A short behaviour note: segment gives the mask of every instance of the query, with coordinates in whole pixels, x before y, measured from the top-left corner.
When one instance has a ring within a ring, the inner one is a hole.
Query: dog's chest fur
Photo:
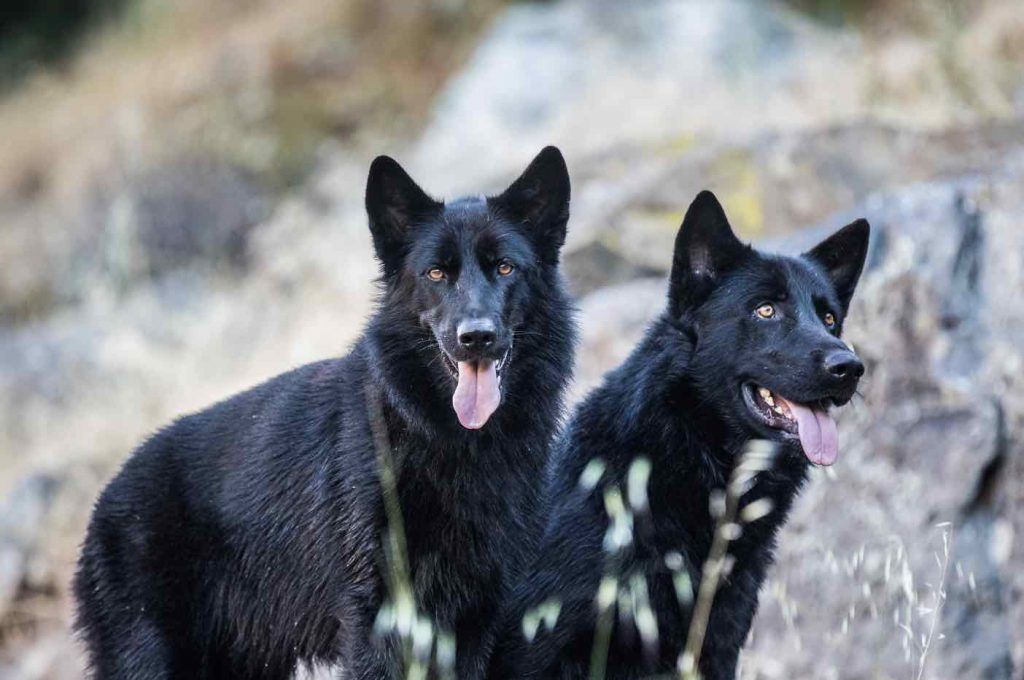
[[[502,464],[506,456],[519,457],[527,468],[536,468],[542,464],[542,458],[531,461],[527,451],[512,452],[492,441],[472,441],[432,451],[432,464],[421,461],[424,443],[412,438],[396,447],[396,451],[403,462],[398,475],[398,489],[414,585],[421,605],[430,610],[441,625],[455,625],[456,612],[476,609],[475,599],[490,601],[505,585],[499,575],[521,562],[530,523],[526,515],[537,495],[536,484],[525,470],[511,468]]]

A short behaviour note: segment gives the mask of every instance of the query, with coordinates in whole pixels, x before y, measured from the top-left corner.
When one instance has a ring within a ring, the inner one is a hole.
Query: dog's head
[[[806,457],[815,464],[831,465],[838,453],[836,426],[828,410],[849,402],[865,369],[862,361],[840,337],[847,310],[866,258],[870,227],[864,219],[853,222],[797,258],[763,254],[737,240],[719,203],[711,192],[701,192],[690,206],[676,239],[670,285],[670,316],[690,336],[693,348],[686,371],[693,380],[702,402],[717,410],[723,422],[748,436],[783,441],[798,441]]]
[[[371,164],[366,193],[366,204],[375,251],[380,261],[388,291],[412,311],[422,328],[430,330],[437,349],[432,367],[453,390],[452,405],[463,428],[481,429],[501,403],[503,379],[515,360],[515,338],[527,311],[527,297],[537,286],[532,286],[557,267],[559,251],[565,240],[570,191],[567,167],[559,150],[547,146],[511,186],[498,196],[462,199],[445,204],[428,197],[394,159],[382,155]]]

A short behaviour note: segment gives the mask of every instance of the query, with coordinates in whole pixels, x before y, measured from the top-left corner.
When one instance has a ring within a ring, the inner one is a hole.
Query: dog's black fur
[[[615,575],[624,587],[635,574],[644,578],[657,623],[657,643],[644,643],[630,616],[618,610],[607,655],[609,679],[644,677],[676,669],[693,611],[677,597],[671,567],[688,574],[696,592],[714,531],[708,501],[713,490],[723,489],[738,452],[753,438],[773,439],[781,445],[774,467],[759,477],[743,501],[767,496],[775,506],[769,515],[748,525],[730,549],[736,563],[715,599],[699,670],[706,680],[733,679],[738,655],[755,613],[759,588],[772,559],[775,536],[805,478],[809,463],[794,435],[769,426],[747,401],[750,382],[800,402],[842,404],[852,397],[863,366],[837,336],[865,259],[869,229],[863,220],[850,224],[800,258],[765,255],[737,241],[715,196],[705,191],[692,203],[677,237],[667,307],[629,358],[580,405],[551,458],[549,519],[534,567],[513,596],[491,674],[495,678],[587,678],[595,643],[596,595],[603,574]],[[613,487],[627,494],[627,470],[637,457],[646,457],[652,464],[647,505],[634,508],[632,544],[615,552],[602,546],[609,524],[603,493]],[[522,618],[552,599],[562,605],[553,630],[541,623],[532,642],[524,639]],[[607,465],[596,488],[580,485],[581,474],[594,458]],[[826,368],[838,361],[850,368],[842,377]],[[769,302],[775,315],[764,319],[756,311]],[[830,329],[823,320],[828,312],[836,317]]]
[[[370,168],[366,198],[374,247],[383,267],[383,301],[349,355],[305,366],[169,425],[142,445],[101,495],[92,517],[75,582],[79,626],[97,679],[287,679],[299,661],[341,664],[345,678],[374,679],[401,677],[398,642],[371,634],[379,608],[389,598],[383,542],[387,528],[373,434],[383,433],[391,443],[412,583],[419,608],[439,629],[455,635],[458,677],[480,676],[490,649],[496,608],[528,544],[550,441],[560,420],[563,388],[570,376],[575,332],[571,308],[557,268],[568,216],[569,179],[562,155],[551,146],[499,197],[462,199],[445,205],[430,199],[392,159],[380,156]],[[463,429],[453,411],[453,361],[503,358],[501,406],[481,430]],[[489,320],[493,333],[487,343],[468,346],[456,330],[467,320]],[[369,416],[377,405],[383,416],[375,429]],[[444,276],[435,281],[426,275],[439,268]]]

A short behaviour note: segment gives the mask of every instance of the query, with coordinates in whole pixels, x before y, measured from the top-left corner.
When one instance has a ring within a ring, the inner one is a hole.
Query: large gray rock
[[[952,13],[927,13],[948,42],[938,46],[926,36],[865,40],[859,30],[827,28],[788,8],[788,3],[747,0],[657,0],[629,3],[606,0],[563,0],[554,2],[513,4],[500,16],[463,72],[447,86],[415,151],[412,167],[444,182],[438,187],[446,193],[479,189],[482,181],[517,169],[544,144],[558,144],[569,154],[571,171],[579,170],[572,161],[607,153],[621,146],[643,146],[648,157],[675,154],[706,141],[744,142],[756,134],[844,126],[867,118],[907,129],[937,128],[1021,110],[1024,77],[998,47],[973,34],[1015,42],[1014,12],[980,11],[958,24]],[[860,169],[874,160],[885,162],[892,148],[854,162]],[[968,81],[950,73],[950,59],[971,73]]]
[[[22,480],[0,503],[0,622],[4,619],[24,589],[34,587],[46,586],[51,574],[41,554],[41,547],[45,540],[43,533],[59,484],[54,476],[43,474],[36,474]]]
[[[515,4],[502,15],[464,72],[453,81],[441,101],[417,151],[417,163],[447,178],[452,188],[466,190],[477,185],[480,174],[495,173],[522,164],[545,143],[560,143],[575,157],[608,149],[610,143],[657,142],[660,147],[673,138],[684,147],[692,137],[733,127],[740,135],[779,126],[787,128],[853,119],[864,110],[856,87],[827,93],[813,86],[838,70],[849,73],[859,44],[851,34],[831,34],[778,5],[744,0],[683,2],[675,0],[633,3],[571,1]]]

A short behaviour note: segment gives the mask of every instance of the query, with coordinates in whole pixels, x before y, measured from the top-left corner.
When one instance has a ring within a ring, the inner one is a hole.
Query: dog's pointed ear
[[[375,252],[384,267],[385,277],[393,274],[401,265],[406,249],[408,231],[412,225],[439,212],[444,205],[429,197],[394,159],[381,155],[371,163],[367,181],[365,201]]]
[[[570,181],[566,162],[557,147],[547,146],[537,155],[523,173],[500,195],[490,199],[491,203],[516,222],[524,225],[538,252],[546,262],[557,263],[559,250],[565,242],[570,200]]]
[[[869,223],[863,219],[859,219],[834,233],[803,255],[822,267],[831,281],[839,298],[843,313],[846,312],[863,268],[868,250],[870,231]]]
[[[712,192],[706,190],[699,193],[689,207],[676,237],[670,278],[669,297],[672,312],[678,315],[687,308],[700,304],[714,285],[717,279],[736,265],[749,250],[734,234],[722,207]]]

